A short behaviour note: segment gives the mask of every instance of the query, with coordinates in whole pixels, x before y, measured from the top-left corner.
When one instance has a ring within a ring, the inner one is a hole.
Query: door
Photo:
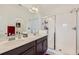
[[[53,18],[48,18],[48,48],[52,50],[53,49],[55,48],[55,41],[54,37],[55,29],[55,17],[51,17]]]
[[[64,14],[62,15],[57,15],[56,18],[56,50],[59,51],[63,52],[65,54],[76,54],[76,30],[74,29],[76,26],[76,18],[75,14]]]

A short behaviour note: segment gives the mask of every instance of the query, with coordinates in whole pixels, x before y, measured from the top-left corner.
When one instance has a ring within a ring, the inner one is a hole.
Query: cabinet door
[[[36,43],[37,47],[36,50],[37,48],[36,52],[37,50],[37,55],[41,55],[45,52],[46,52],[48,46],[47,45],[47,36],[46,36],[42,38],[41,37],[38,41],[37,39],[37,45]]]
[[[43,46],[42,42],[41,42],[37,44],[37,55],[39,55],[43,53],[43,49],[41,48],[43,48],[42,44]]]
[[[46,38],[43,42],[43,52],[46,52],[47,48],[47,40]]]
[[[33,47],[29,49],[22,54],[23,55],[35,55],[35,47]]]

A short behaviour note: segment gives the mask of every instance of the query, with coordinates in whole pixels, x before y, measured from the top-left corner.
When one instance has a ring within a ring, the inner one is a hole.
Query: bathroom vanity
[[[48,47],[47,39],[47,35],[43,34],[45,35],[37,35],[33,37],[32,36],[30,37],[25,38],[21,39],[8,42],[5,43],[0,45],[0,54],[3,55],[41,55],[45,53]]]

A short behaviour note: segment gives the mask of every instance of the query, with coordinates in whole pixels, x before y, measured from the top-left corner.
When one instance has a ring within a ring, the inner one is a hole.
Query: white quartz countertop
[[[41,34],[33,36],[29,36],[26,38],[16,39],[11,41],[7,41],[6,39],[6,41],[4,40],[0,41],[0,54],[8,51],[18,47],[31,42],[36,40],[47,35],[48,34]]]

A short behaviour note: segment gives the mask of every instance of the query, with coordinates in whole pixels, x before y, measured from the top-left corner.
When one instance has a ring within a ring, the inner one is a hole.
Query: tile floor
[[[57,51],[52,49],[48,49],[45,54],[48,55],[65,55],[59,51]]]

